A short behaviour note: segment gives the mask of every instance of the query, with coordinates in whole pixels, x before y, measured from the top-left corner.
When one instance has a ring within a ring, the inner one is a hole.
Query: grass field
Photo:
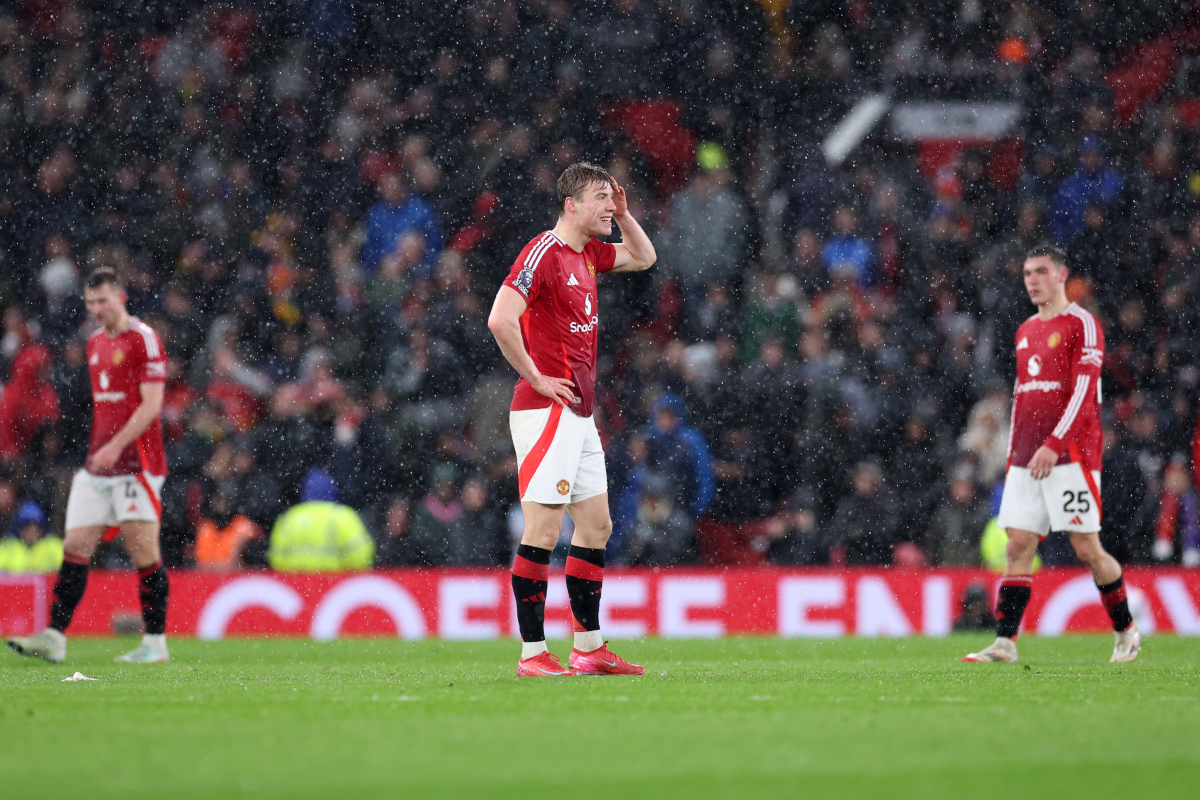
[[[110,659],[131,641],[73,640],[67,662],[56,666],[0,653],[0,773],[3,797],[347,797],[845,797],[912,798],[1013,795],[1025,798],[1200,797],[1200,640],[1162,637],[1149,640],[1135,665],[1110,665],[1111,637],[1023,638],[1021,665],[966,665],[956,659],[987,636],[942,639],[805,641],[753,638],[706,641],[653,640],[614,643],[614,650],[649,667],[645,678],[515,679],[515,645],[510,642],[462,643],[355,640],[321,643],[299,640],[173,641],[171,664],[116,667]],[[77,670],[97,682],[60,682]]]

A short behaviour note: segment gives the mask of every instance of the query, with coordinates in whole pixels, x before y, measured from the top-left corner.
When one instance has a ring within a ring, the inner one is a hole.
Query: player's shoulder
[[[1061,316],[1069,327],[1079,332],[1082,336],[1084,345],[1092,347],[1097,346],[1102,335],[1101,327],[1094,315],[1073,301]]]
[[[1018,327],[1016,333],[1016,337],[1018,340],[1023,336],[1027,335],[1030,328],[1036,325],[1039,320],[1039,316],[1035,313],[1022,322]]]
[[[163,353],[162,344],[156,331],[137,317],[131,317],[128,332],[143,344],[148,358],[155,359],[162,357]]]
[[[535,281],[540,285],[545,284],[547,269],[538,270],[542,265],[553,261],[557,256],[557,249],[566,244],[552,231],[544,231],[529,242],[522,250],[513,266],[510,276],[515,275],[511,283],[528,299],[531,295]]]
[[[535,267],[549,254],[555,253],[559,247],[565,246],[565,242],[551,230],[546,230],[531,239],[522,249],[523,265]]]

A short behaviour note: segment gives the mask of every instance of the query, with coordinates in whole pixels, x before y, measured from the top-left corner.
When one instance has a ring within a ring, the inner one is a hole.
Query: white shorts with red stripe
[[[1051,531],[1090,533],[1099,532],[1101,525],[1101,503],[1096,495],[1100,490],[1100,471],[1094,471],[1087,477],[1078,462],[1054,466],[1049,476],[1040,480],[1033,479],[1029,468],[1010,467],[1007,472],[997,523],[1002,528],[1014,528],[1034,532],[1044,537]]]
[[[603,448],[593,416],[584,418],[556,404],[548,408],[510,411],[510,428],[519,465],[519,483],[520,499],[550,505],[578,502],[605,493],[608,489]]]
[[[166,477],[143,472],[137,475],[95,476],[82,469],[74,475],[67,505],[65,526],[67,530],[83,527],[100,526],[116,526],[127,521],[161,521],[161,489]]]

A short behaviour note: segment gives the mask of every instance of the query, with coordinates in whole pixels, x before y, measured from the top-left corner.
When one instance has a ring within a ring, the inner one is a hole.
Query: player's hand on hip
[[[568,379],[541,375],[530,384],[538,393],[550,398],[565,406],[576,399],[573,389],[574,383]]]
[[[107,471],[115,465],[121,454],[121,452],[109,444],[105,444],[90,457],[85,465],[89,472],[95,473]]]
[[[1059,454],[1050,448],[1042,445],[1035,453],[1028,465],[1033,478],[1039,480],[1048,477],[1059,459]]]

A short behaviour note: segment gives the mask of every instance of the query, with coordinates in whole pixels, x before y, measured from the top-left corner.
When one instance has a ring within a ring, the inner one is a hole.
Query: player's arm
[[[488,320],[488,325],[504,357],[525,380],[539,393],[563,405],[574,398],[573,382],[568,379],[542,375],[526,349],[520,327],[520,320],[528,305],[519,292],[506,284],[499,290]]]
[[[104,471],[114,466],[124,450],[140,436],[161,413],[164,399],[165,383],[160,381],[150,381],[139,384],[141,402],[124,426],[114,435],[112,439],[98,450],[89,460],[89,466],[99,471]]]
[[[1097,337],[1096,346],[1087,346],[1081,342],[1076,353],[1072,357],[1070,380],[1072,391],[1071,397],[1053,432],[1035,453],[1028,466],[1034,479],[1046,478],[1057,463],[1076,423],[1079,411],[1097,389],[1104,356],[1103,338]]]
[[[641,271],[647,269],[655,263],[657,256],[651,241],[639,224],[629,213],[625,190],[613,180],[614,203],[616,207],[613,217],[622,233],[622,243],[615,245],[616,251],[614,265],[608,273]]]

